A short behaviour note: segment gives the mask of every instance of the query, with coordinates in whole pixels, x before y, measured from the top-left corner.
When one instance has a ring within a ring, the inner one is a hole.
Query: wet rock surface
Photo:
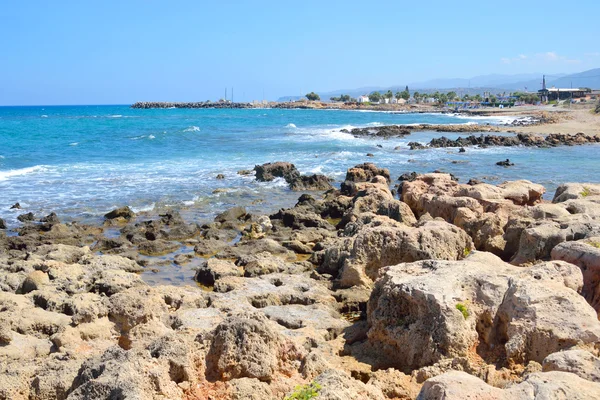
[[[157,215],[135,214],[127,206],[110,212],[102,227],[61,222],[58,215],[35,216],[13,231],[0,233],[0,399],[87,399],[91,398],[172,399],[282,399],[312,389],[318,399],[461,399],[470,398],[527,399],[551,398],[557,392],[573,398],[597,398],[600,394],[600,323],[597,316],[600,308],[600,222],[600,185],[570,182],[559,187],[552,203],[542,201],[543,186],[523,180],[493,185],[472,181],[463,185],[447,173],[405,174],[392,193],[389,172],[369,162],[350,168],[339,191],[324,176],[302,176],[291,163],[272,163],[256,167],[257,180],[285,179],[293,190],[322,192],[300,195],[296,205],[269,215],[254,215],[242,207],[231,207],[210,221],[186,221],[176,210],[165,210]],[[148,285],[152,273],[186,267],[189,272],[189,286]],[[403,135],[400,127],[366,134]]]

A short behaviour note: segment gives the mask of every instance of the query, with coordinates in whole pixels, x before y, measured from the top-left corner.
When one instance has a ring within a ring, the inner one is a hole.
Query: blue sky
[[[291,2],[283,1],[155,1],[149,0],[105,1],[16,1],[4,0],[0,10],[0,105],[23,104],[120,104],[139,100],[188,101],[215,99],[223,96],[225,87],[234,87],[236,100],[261,99],[264,93],[268,99],[309,92],[369,86],[391,86],[437,78],[463,78],[492,73],[512,74],[531,72],[553,73],[582,71],[600,66],[599,24],[600,2],[596,0],[560,1],[507,0],[499,1],[343,1],[331,0]]]

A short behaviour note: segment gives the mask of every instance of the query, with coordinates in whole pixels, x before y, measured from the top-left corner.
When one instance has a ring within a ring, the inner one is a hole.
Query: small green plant
[[[470,315],[466,306],[467,305],[465,305],[461,303],[457,303],[456,305],[456,309],[460,311],[465,319],[467,319],[469,315]]]
[[[581,190],[580,194],[582,197],[586,197],[590,195],[591,193],[590,189],[588,187],[584,187],[582,191]]]
[[[589,242],[588,243],[588,244],[594,247],[599,248],[600,248],[600,242],[591,241]]]
[[[307,400],[315,398],[318,394],[322,387],[316,382],[311,382],[310,384],[297,386],[292,394],[286,397],[285,396],[285,400]]]
[[[463,251],[463,258],[465,258],[469,256],[471,252],[471,249],[469,247],[465,247]]]

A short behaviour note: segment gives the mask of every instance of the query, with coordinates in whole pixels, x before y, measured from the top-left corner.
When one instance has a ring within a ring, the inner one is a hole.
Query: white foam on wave
[[[200,128],[196,126],[191,126],[183,130],[185,132],[199,132],[200,130]]]
[[[151,203],[151,204],[145,206],[135,207],[131,207],[131,210],[136,213],[153,211],[156,205],[155,203]]]
[[[286,128],[297,128],[297,126],[295,124],[291,123],[290,123],[286,125]]]
[[[41,118],[48,118],[48,115],[41,115]]]
[[[20,176],[29,174],[34,173],[47,171],[47,168],[44,166],[36,166],[30,167],[20,169],[4,171],[0,171],[0,181],[6,180],[12,177]]]
[[[277,177],[279,178],[275,178],[273,181],[262,183],[260,184],[273,188],[281,188],[288,187],[288,184],[284,178]]]
[[[155,136],[154,135],[150,135],[149,134],[148,139],[153,140],[151,139],[155,139]]]
[[[77,142],[72,142],[74,143],[70,143],[69,146],[77,146],[80,144]]]
[[[368,123],[367,126],[380,126],[384,125],[380,122],[370,122],[372,123]]]
[[[491,123],[500,124],[509,124],[513,122],[519,118],[516,116],[474,116],[456,114],[452,116],[458,119],[467,119],[479,121],[487,121]]]
[[[124,116],[120,115],[110,115],[107,117],[112,118],[120,118]]]
[[[317,165],[317,166],[311,169],[307,170],[307,173],[312,174],[321,174],[323,171],[323,166],[321,165]]]

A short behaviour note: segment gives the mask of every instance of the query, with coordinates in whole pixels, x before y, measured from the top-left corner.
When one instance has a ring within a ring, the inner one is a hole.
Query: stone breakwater
[[[427,124],[421,124],[417,125],[395,125],[385,126],[348,129],[342,129],[340,132],[352,134],[357,137],[403,137],[409,135],[414,131],[456,132],[498,132],[502,131],[499,127],[490,125],[477,125],[451,124],[447,125]]]
[[[255,179],[268,180],[279,177],[303,190],[321,189],[300,195],[296,205],[269,215],[250,215],[242,206],[229,209],[207,224],[184,220],[175,209],[150,218],[124,207],[108,213],[103,227],[61,223],[58,215],[27,215],[13,236],[0,232],[0,398],[11,399],[280,399],[312,389],[318,399],[527,399],[552,398],[552,392],[572,399],[600,399],[600,184],[566,182],[557,189],[552,202],[543,202],[544,186],[523,180],[493,185],[482,183],[460,184],[446,173],[410,174],[393,188],[389,171],[368,163],[349,168],[340,190],[318,186],[328,180],[317,177],[303,178],[292,164],[279,162],[255,167]],[[194,280],[189,287],[150,286],[141,278],[160,266],[166,269],[165,259],[179,265],[198,263]]]
[[[253,108],[254,106],[249,103],[236,103],[214,102],[137,102],[130,106],[134,109],[165,109],[174,108],[197,109],[207,108],[214,109],[227,108],[240,109]]]
[[[550,147],[579,145],[596,143],[600,143],[600,137],[587,135],[579,133],[574,135],[562,134],[550,134],[545,136],[532,134],[518,134],[514,136],[481,135],[477,136],[472,135],[465,138],[460,137],[454,140],[443,137],[432,139],[427,146],[417,142],[411,142],[408,144],[411,150],[419,149],[432,148],[459,147],[478,146],[483,148],[493,146],[513,146],[536,147],[546,148]]]

